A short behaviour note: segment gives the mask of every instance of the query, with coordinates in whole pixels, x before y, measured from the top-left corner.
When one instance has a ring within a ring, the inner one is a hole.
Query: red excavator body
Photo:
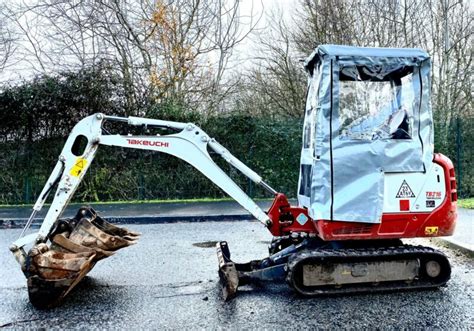
[[[278,193],[268,211],[268,215],[272,221],[272,225],[269,229],[273,236],[284,236],[293,233],[309,233],[314,234],[325,241],[342,240],[393,239],[424,237],[451,236],[454,232],[457,216],[457,194],[454,167],[450,159],[438,152],[434,157],[434,162],[442,167],[444,173],[446,194],[440,206],[431,212],[414,212],[382,213],[381,223],[375,224],[343,221],[317,220],[310,219],[307,208],[291,206],[286,196],[282,193]],[[311,220],[302,225],[295,219],[302,213]]]

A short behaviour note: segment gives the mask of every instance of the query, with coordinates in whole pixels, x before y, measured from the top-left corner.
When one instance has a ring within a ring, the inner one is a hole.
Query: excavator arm
[[[74,127],[66,142],[57,162],[34,206],[33,210],[19,238],[9,247],[28,280],[29,299],[38,309],[57,305],[93,267],[97,261],[113,254],[115,250],[134,244],[140,234],[110,224],[96,214],[92,208],[82,208],[74,218],[69,220],[60,220],[61,216],[74,194],[91,164],[100,145],[104,145],[155,151],[169,154],[188,162],[233,198],[263,224],[269,228],[273,225],[269,217],[212,159],[208,151],[212,150],[254,182],[260,185],[273,195],[278,193],[264,182],[260,176],[240,161],[225,148],[194,124],[135,117],[126,118],[106,115],[100,113],[84,118]],[[140,126],[148,128],[165,128],[171,130],[172,134],[156,135],[127,135],[111,134],[102,126],[106,122],[122,122],[132,126]],[[54,197],[38,232],[26,234],[37,214],[43,207],[48,196],[57,185]],[[28,251],[24,249],[27,245],[31,247]]]
[[[106,115],[100,113],[84,118],[73,129],[65,144],[57,163],[36,202],[30,217],[18,240],[12,244],[11,250],[20,262],[24,260],[22,249],[26,244],[33,242],[37,244],[46,242],[53,226],[62,214],[78,187],[96,155],[99,145],[104,145],[155,151],[169,154],[188,162],[233,198],[257,219],[266,226],[271,226],[271,221],[268,216],[210,157],[208,150],[212,150],[254,182],[260,185],[274,195],[278,193],[264,182],[260,176],[240,161],[208,134],[194,124],[135,117],[126,118]],[[131,126],[140,126],[171,129],[177,133],[162,135],[132,135],[104,134],[103,125],[104,121],[117,122],[124,122]],[[42,208],[49,194],[57,183],[57,188],[52,202],[38,232],[25,236],[26,231],[30,226],[36,215]],[[86,148],[81,149],[81,142]]]

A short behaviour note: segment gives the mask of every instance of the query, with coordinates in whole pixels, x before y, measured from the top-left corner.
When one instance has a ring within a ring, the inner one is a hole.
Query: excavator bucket
[[[116,250],[135,244],[139,238],[140,234],[109,223],[103,219],[91,208],[81,208],[75,217],[69,220],[61,220],[57,223],[50,236],[51,245],[43,243],[35,245],[28,253],[25,273],[28,279],[28,289],[30,301],[36,308],[48,308],[58,305],[67,294],[82,280],[98,261],[113,255]]]

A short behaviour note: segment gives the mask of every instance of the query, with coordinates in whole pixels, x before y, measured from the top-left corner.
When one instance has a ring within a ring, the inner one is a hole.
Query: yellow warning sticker
[[[87,163],[87,160],[83,158],[77,158],[73,167],[71,168],[70,175],[75,177],[79,177],[83,172],[86,167]]]
[[[433,226],[429,227],[425,227],[425,235],[437,235],[438,233],[438,226]]]

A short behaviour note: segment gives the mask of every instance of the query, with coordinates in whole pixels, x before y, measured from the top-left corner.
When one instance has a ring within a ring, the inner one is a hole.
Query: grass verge
[[[161,200],[157,199],[153,200],[138,200],[116,201],[92,202],[73,202],[69,204],[73,205],[103,205],[126,204],[137,204],[160,203],[193,203],[208,202],[212,202],[235,201],[231,198],[198,198],[194,199],[177,199]],[[0,203],[0,208],[25,207],[32,207],[34,204],[23,204],[1,205]],[[270,198],[255,198],[252,200],[258,201],[273,200]],[[49,206],[51,204],[45,204],[45,206]]]
[[[474,209],[474,198],[465,198],[467,199],[462,199],[458,200],[458,207],[472,209]]]

